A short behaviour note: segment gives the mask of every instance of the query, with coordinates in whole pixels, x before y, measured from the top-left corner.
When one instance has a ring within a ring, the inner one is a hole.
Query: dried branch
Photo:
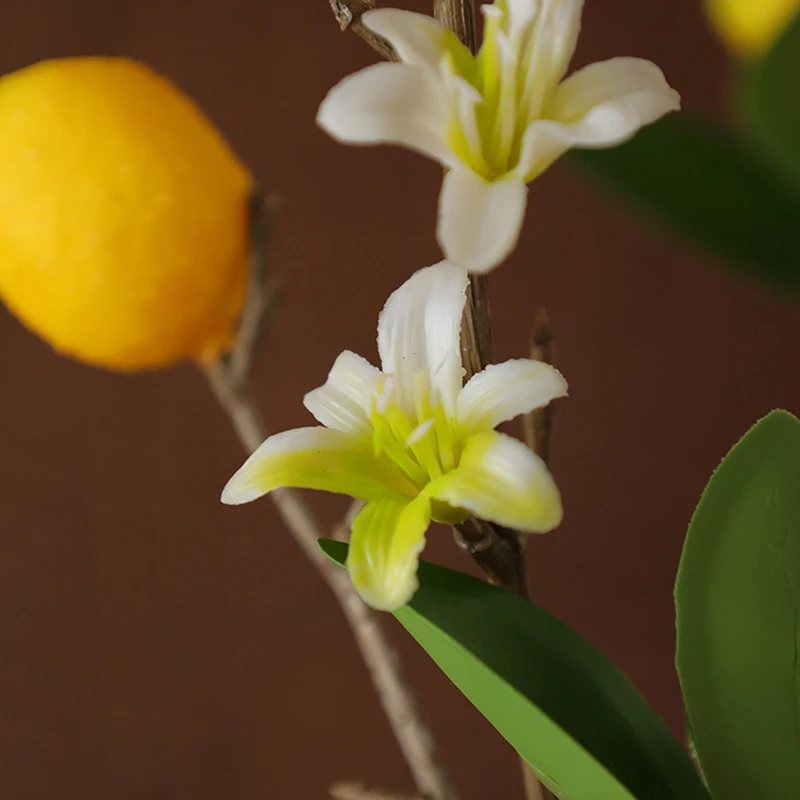
[[[374,0],[329,0],[333,12],[342,31],[351,30],[359,36],[385,59],[391,61],[397,61],[398,57],[391,45],[384,39],[371,31],[361,20],[362,15],[376,6]]]
[[[330,788],[330,795],[333,800],[425,800],[418,795],[400,794],[368,786],[361,782],[356,782],[352,783],[340,783]]]
[[[334,593],[350,626],[392,729],[419,791],[432,800],[458,800],[458,795],[439,757],[434,739],[419,710],[414,692],[405,679],[397,651],[388,639],[377,614],[364,605],[354,590],[347,573],[328,559],[316,544],[324,535],[323,529],[301,494],[289,487],[272,491],[270,497],[291,534]],[[250,392],[251,372],[264,321],[273,312],[276,295],[269,288],[272,284],[267,277],[267,258],[275,207],[259,192],[254,194],[251,210],[251,283],[239,337],[230,354],[207,366],[205,372],[213,392],[230,419],[237,434],[249,454],[268,436]]]
[[[551,403],[546,406],[535,410],[523,418],[526,443],[547,463],[550,457],[551,444],[555,415],[555,405]],[[546,311],[543,307],[538,307],[534,314],[534,320],[530,343],[530,357],[535,360],[555,366],[555,336]]]
[[[465,381],[482,370],[487,364],[492,363],[494,357],[491,318],[487,287],[486,277],[481,275],[469,275],[470,280],[467,292],[467,301],[462,322],[461,342],[462,360],[466,372]]]
[[[491,321],[485,275],[470,275],[470,282],[462,327],[462,358],[466,373],[465,380],[480,371],[493,359],[493,347]],[[434,16],[445,26],[454,32],[463,43],[474,53],[478,47],[474,21],[474,0],[433,0]]]
[[[249,253],[247,303],[239,323],[236,341],[226,359],[229,375],[234,384],[239,387],[246,385],[249,381],[262,333],[269,326],[282,298],[283,285],[279,277],[268,269],[269,250],[281,201],[276,195],[265,196],[261,191],[254,191],[250,196],[251,244]]]
[[[433,5],[435,17],[444,25],[455,33],[462,42],[474,53],[476,49],[477,40],[474,21],[475,17],[474,8],[474,0],[434,0]]]
[[[529,599],[526,571],[520,534],[474,517],[469,517],[465,522],[455,526],[455,539],[458,546],[467,552],[486,574],[490,583],[503,588],[525,599]]]

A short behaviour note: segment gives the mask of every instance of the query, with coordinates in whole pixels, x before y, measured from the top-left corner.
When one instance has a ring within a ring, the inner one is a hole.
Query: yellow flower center
[[[449,417],[442,402],[434,398],[428,386],[427,376],[419,373],[416,377],[413,397],[414,409],[404,408],[388,384],[389,378],[377,393],[370,416],[373,430],[372,439],[375,456],[388,458],[413,483],[420,492],[433,481],[457,467],[463,450],[464,442],[453,419]],[[459,520],[464,515],[459,511],[455,515]],[[452,513],[443,515],[450,521]],[[439,518],[443,516],[440,512],[434,516]]]
[[[467,166],[487,180],[492,181],[503,177],[519,165],[525,132],[532,121],[548,118],[547,110],[559,76],[553,75],[546,51],[549,44],[542,41],[540,20],[536,17],[513,42],[509,28],[509,13],[505,0],[497,0],[494,5],[498,13],[487,14],[482,45],[477,55],[473,56],[454,36],[446,40],[445,65],[451,81],[451,123],[447,144]],[[482,98],[474,107],[474,125],[456,83],[458,79],[466,81]]]

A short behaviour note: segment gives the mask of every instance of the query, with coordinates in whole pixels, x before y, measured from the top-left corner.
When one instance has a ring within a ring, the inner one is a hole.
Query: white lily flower
[[[378,345],[382,371],[348,350],[337,358],[325,384],[307,394],[303,403],[322,426],[296,429],[271,436],[252,454],[225,487],[221,500],[229,504],[246,503],[281,486],[316,489],[345,494],[367,502],[354,521],[347,564],[355,587],[364,600],[377,609],[392,610],[406,603],[416,591],[418,558],[431,520],[454,524],[471,514],[527,534],[548,532],[561,522],[561,498],[545,463],[520,441],[494,430],[500,423],[528,412],[566,394],[566,381],[551,365],[524,359],[489,366],[462,387],[460,329],[468,278],[463,268],[443,262],[419,271],[390,296],[378,320]]]
[[[437,237],[446,257],[472,272],[485,273],[503,261],[515,247],[525,213],[527,185],[571,147],[600,148],[615,146],[632,137],[640,128],[679,108],[680,100],[656,64],[637,58],[616,58],[587,66],[563,80],[577,42],[583,0],[499,0],[481,7],[485,18],[483,45],[475,57],[446,28],[430,16],[396,9],[375,9],[361,16],[365,25],[392,44],[402,63],[380,63],[342,80],[322,102],[317,119],[322,128],[340,141],[365,144],[388,142],[404,145],[435,158],[448,169],[440,197]]]

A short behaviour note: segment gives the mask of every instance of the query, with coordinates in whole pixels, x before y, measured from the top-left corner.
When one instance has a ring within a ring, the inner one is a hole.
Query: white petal
[[[465,431],[470,432],[495,428],[501,423],[546,405],[554,399],[567,395],[567,384],[562,375],[553,367],[545,363],[527,359],[518,359],[487,367],[481,372],[472,377],[464,387],[457,401],[458,420]]]
[[[548,119],[532,123],[525,134],[520,169],[529,181],[541,172],[570,147],[600,148],[618,145],[629,139],[642,127],[679,108],[679,94],[670,88],[661,70],[653,62],[632,58],[616,58],[587,66],[571,76],[558,87],[548,110]]]
[[[552,477],[543,461],[521,442],[511,437],[495,432],[484,432],[469,438],[457,469],[431,482],[425,489],[425,493],[455,508],[466,509],[481,518],[526,533],[545,533],[559,525],[563,515],[559,492]]]
[[[501,30],[495,34],[495,51],[498,57],[497,70],[498,83],[494,126],[488,149],[493,163],[501,173],[507,171],[517,122],[517,99],[518,67],[517,55],[509,38]]]
[[[439,203],[438,240],[447,258],[471,272],[482,273],[488,272],[503,261],[513,250],[516,245],[524,218],[528,190],[523,181],[515,176],[492,182],[488,182],[470,170],[455,168],[445,176]]]
[[[477,116],[477,106],[483,102],[483,98],[476,88],[457,72],[452,59],[443,59],[440,71],[440,76],[450,103],[451,124],[448,130],[448,142],[453,154],[452,164],[477,170],[487,174],[491,174],[491,169],[484,158]]]
[[[418,271],[390,296],[379,317],[378,332],[378,348],[384,373],[393,373],[396,395],[407,412],[413,415],[415,407],[414,395],[420,388],[420,375],[436,395],[434,401],[441,401],[449,414],[454,414],[456,399],[461,388],[463,372],[460,348],[460,329],[468,279],[463,269],[446,262],[440,263]]]
[[[442,57],[451,42],[452,33],[431,15],[396,9],[387,8],[368,11],[362,15],[361,20],[371,30],[388,41],[402,61],[410,64],[438,69]]]
[[[369,67],[344,79],[331,90],[320,106],[316,122],[334,138],[347,143],[373,144],[386,142],[403,145],[428,155],[445,164],[454,163],[455,159],[446,141],[450,119],[447,96],[437,73],[421,67],[398,63],[381,63]]]
[[[535,19],[540,8],[540,4],[539,0],[507,0],[508,16],[508,22],[505,28],[511,39],[515,43],[519,42],[527,32],[530,25]]]
[[[658,66],[647,60],[635,58],[616,58],[592,64],[574,73],[559,86],[552,103],[552,114],[555,119],[569,124],[584,121],[588,113],[610,105],[619,111],[616,129],[601,130],[602,125],[598,123],[597,134],[615,140],[621,137],[627,137],[644,125],[652,123],[668,112],[679,110],[680,98],[677,92],[669,86],[663,73]]]
[[[550,6],[549,31],[549,43],[551,55],[551,73],[555,81],[560,81],[566,72],[575,50],[580,30],[584,0],[543,0],[544,4]]]
[[[231,505],[246,503],[281,487],[309,488],[344,494],[364,500],[378,500],[390,495],[415,495],[418,491],[388,459],[375,457],[370,440],[322,427],[312,427],[291,430],[271,436],[257,448],[228,482],[222,493],[222,502]]]
[[[354,586],[363,600],[374,608],[390,611],[408,603],[418,587],[417,573],[418,557],[425,544],[425,534],[430,523],[430,500],[421,494],[413,500],[386,499],[365,505],[354,520],[347,564]]]
[[[519,42],[526,49],[523,57],[525,80],[523,88],[522,115],[526,121],[539,118],[550,94],[564,75],[574,52],[580,27],[583,0],[541,0],[539,12],[532,33],[527,42]]]
[[[329,428],[351,433],[368,435],[372,429],[369,419],[373,397],[381,372],[365,359],[350,351],[345,351],[337,357],[324,385],[306,394],[304,398],[304,405],[320,423]]]

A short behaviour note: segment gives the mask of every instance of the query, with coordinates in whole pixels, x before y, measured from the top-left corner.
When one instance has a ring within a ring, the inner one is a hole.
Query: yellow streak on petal
[[[471,436],[467,441],[459,466],[427,486],[424,493],[455,508],[468,509],[481,518],[527,533],[542,533],[553,529],[560,523],[563,512],[559,493],[554,481],[543,462],[522,443],[511,437],[495,432],[483,432]]]
[[[422,495],[409,502],[400,498],[388,498],[366,505],[354,520],[347,564],[354,586],[364,601],[375,609],[391,611],[407,603],[418,588],[417,572],[418,557],[425,544],[425,534],[430,523],[430,500]]]
[[[398,467],[418,487],[423,486],[427,481],[427,475],[405,448],[404,439],[399,441],[385,415],[373,410],[371,417],[373,428],[373,449],[376,454],[382,453]]]
[[[230,480],[223,491],[222,502],[229,504],[239,504],[249,502],[280,487],[306,488],[334,492],[369,501],[381,498],[388,494],[401,494],[413,497],[418,493],[417,487],[385,457],[376,457],[370,448],[369,439],[360,439],[341,432],[320,427],[291,430],[271,437],[254,452]]]

